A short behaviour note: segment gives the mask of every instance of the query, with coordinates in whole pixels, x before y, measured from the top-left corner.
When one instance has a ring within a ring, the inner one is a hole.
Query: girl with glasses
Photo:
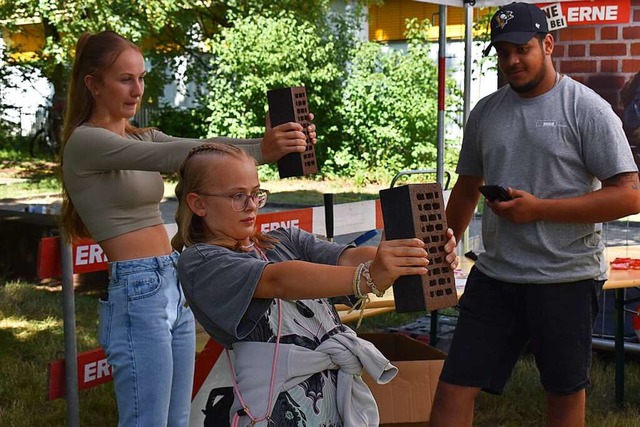
[[[371,344],[358,338],[352,330],[342,324],[336,311],[327,298],[354,294],[364,300],[368,293],[382,294],[401,275],[427,274],[428,261],[423,241],[416,239],[382,241],[378,247],[356,247],[324,241],[298,228],[278,229],[263,234],[255,229],[258,209],[266,203],[267,194],[261,188],[254,158],[235,147],[222,144],[206,144],[192,150],[181,166],[176,192],[179,203],[176,215],[178,230],[172,241],[173,248],[181,252],[178,263],[178,275],[195,317],[213,339],[234,352],[232,375],[235,391],[235,401],[229,411],[231,426],[376,426],[380,423],[375,401],[360,376],[364,366],[373,378],[383,383],[393,378],[396,370]],[[449,229],[450,240],[445,245],[452,268],[456,267],[455,242]]]
[[[160,172],[175,172],[190,150],[207,141],[173,137],[151,128],[137,128],[128,123],[139,107],[144,92],[145,62],[140,49],[136,45],[115,33],[107,31],[93,35],[85,34],[78,40],[69,88],[61,157],[64,185],[62,224],[69,239],[90,237],[99,243],[110,262],[108,296],[100,301],[100,340],[113,371],[120,426],[188,426],[195,354],[195,331],[193,315],[178,284],[175,268],[177,254],[173,253],[159,208],[164,186]],[[291,152],[303,152],[307,146],[302,126],[296,123],[286,123],[273,128],[268,127],[262,139],[247,140],[215,138],[208,141],[222,141],[240,146],[262,162],[272,162]],[[309,126],[310,140],[315,143],[315,126]]]

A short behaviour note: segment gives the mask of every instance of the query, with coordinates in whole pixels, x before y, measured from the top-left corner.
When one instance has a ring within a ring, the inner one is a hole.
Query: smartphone
[[[512,199],[507,190],[503,187],[499,185],[483,185],[478,188],[480,192],[484,195],[487,200],[491,202],[498,200],[499,201],[507,201]]]

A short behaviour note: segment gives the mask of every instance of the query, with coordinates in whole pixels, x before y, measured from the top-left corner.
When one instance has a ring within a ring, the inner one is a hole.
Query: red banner
[[[256,228],[262,232],[267,232],[279,228],[287,228],[294,227],[302,229],[309,232],[313,232],[313,208],[305,208],[303,209],[292,210],[286,211],[266,213],[258,215],[256,223]]]
[[[97,386],[112,380],[112,371],[107,362],[106,356],[102,348],[81,353],[77,355],[78,375],[78,389],[83,390]],[[210,338],[203,349],[196,357],[192,398],[196,396],[216,362],[222,353],[223,347]],[[66,379],[64,358],[49,363],[48,370],[48,391],[47,396],[48,400],[54,400],[65,396]]]
[[[550,30],[555,30],[571,26],[613,24],[628,23],[630,20],[630,0],[594,0],[592,1],[562,2],[554,3],[542,3],[537,5],[543,10],[547,16],[547,20]]]
[[[111,367],[107,364],[106,355],[101,348],[78,354],[77,360],[78,370],[78,390],[84,390],[111,381],[112,379]],[[48,400],[52,400],[64,397],[65,393],[65,363],[64,359],[59,359],[49,364],[48,393]]]

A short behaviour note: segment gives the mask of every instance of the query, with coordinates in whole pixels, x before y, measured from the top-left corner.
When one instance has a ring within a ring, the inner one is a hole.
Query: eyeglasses
[[[257,208],[263,208],[266,204],[269,192],[266,190],[261,189],[255,191],[250,194],[242,193],[237,193],[232,195],[224,194],[220,194],[201,192],[196,193],[203,196],[227,197],[231,199],[232,203],[232,207],[235,211],[239,212],[243,211],[247,208],[250,198],[253,202]]]

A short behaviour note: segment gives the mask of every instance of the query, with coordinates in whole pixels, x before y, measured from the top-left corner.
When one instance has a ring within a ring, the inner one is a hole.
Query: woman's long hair
[[[60,166],[62,166],[65,146],[75,129],[90,118],[94,108],[95,103],[91,93],[85,84],[84,80],[87,75],[91,75],[99,81],[103,78],[103,73],[113,65],[121,53],[129,49],[134,49],[142,53],[139,47],[125,38],[112,31],[105,31],[95,34],[83,33],[76,43],[75,58],[68,87],[68,92],[60,155]],[[61,225],[66,232],[68,239],[90,237],[89,233],[77,212],[63,181],[62,192]],[[126,132],[136,134],[145,130],[136,128],[127,123]]]
[[[239,148],[231,145],[215,143],[207,143],[193,148],[182,163],[179,173],[179,180],[176,186],[175,191],[178,202],[175,218],[178,230],[171,242],[173,248],[180,252],[185,247],[204,242],[226,247],[232,250],[242,250],[239,242],[227,236],[212,236],[210,231],[206,229],[206,225],[201,217],[194,214],[187,203],[186,198],[189,193],[196,193],[204,188],[207,182],[207,174],[208,168],[202,166],[209,162],[193,162],[194,158],[208,157],[227,158],[250,161],[255,165],[256,160]],[[262,233],[255,233],[252,238],[256,247],[263,249],[272,248],[278,241],[274,238]]]

